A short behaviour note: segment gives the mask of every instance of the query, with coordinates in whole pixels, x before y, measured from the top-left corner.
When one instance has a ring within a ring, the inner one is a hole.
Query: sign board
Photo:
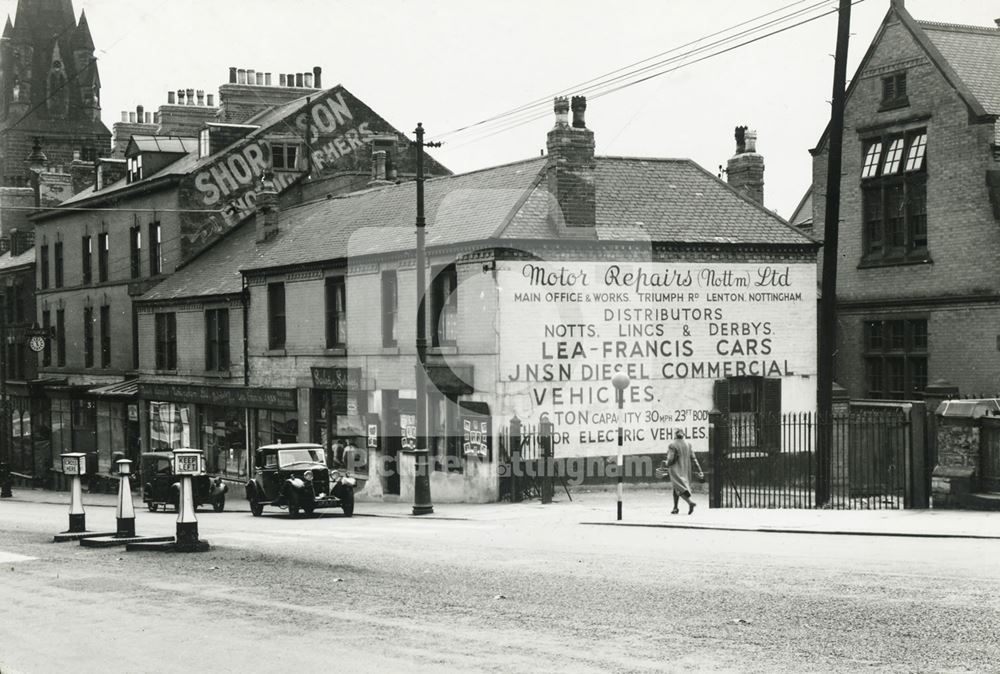
[[[84,466],[85,454],[64,454],[62,457],[62,472],[66,475],[83,475],[85,471]]]
[[[174,464],[173,469],[175,475],[200,475],[203,471],[203,457],[201,452],[187,451],[174,451]]]
[[[554,424],[554,456],[608,456],[617,452],[617,427],[623,426],[626,453],[664,453],[675,431],[682,430],[698,452],[708,450],[708,420],[716,380],[733,378],[781,380],[783,412],[815,409],[817,270],[812,262],[751,263],[729,262],[692,262],[520,261],[506,263],[497,271],[497,285],[502,289],[499,314],[500,352],[498,391],[506,406],[505,412],[535,425],[546,412]],[[624,392],[624,407],[619,413],[611,377],[620,369],[632,380]]]
[[[378,424],[367,424],[367,447],[371,449],[377,448],[378,444]]]
[[[488,456],[489,429],[488,422],[478,418],[463,418],[463,450],[466,455],[474,455],[484,458]]]
[[[361,368],[327,367],[314,367],[311,370],[313,385],[316,388],[338,391],[359,391],[361,387]]]
[[[229,407],[280,410],[295,410],[297,406],[297,394],[295,389],[282,389],[247,387],[216,387],[210,386],[144,382],[139,385],[139,397],[144,400],[185,402],[208,405]]]

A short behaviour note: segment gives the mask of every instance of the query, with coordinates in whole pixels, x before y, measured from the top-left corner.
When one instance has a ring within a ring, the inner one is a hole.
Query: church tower
[[[0,46],[0,186],[27,186],[26,157],[31,153],[34,139],[38,137],[49,165],[69,172],[72,161],[92,163],[96,157],[110,154],[110,132],[100,119],[100,82],[92,37],[85,13],[77,21],[71,0],[19,0],[14,19],[7,17]]]

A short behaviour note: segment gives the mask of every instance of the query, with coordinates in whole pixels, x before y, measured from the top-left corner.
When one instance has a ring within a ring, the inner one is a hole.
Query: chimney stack
[[[256,243],[262,243],[268,240],[278,232],[278,223],[280,213],[278,199],[278,193],[273,180],[273,172],[267,167],[262,177],[261,189],[257,194],[255,215]]]
[[[756,150],[756,131],[749,129],[745,126],[736,126],[734,135],[736,142],[736,154],[728,160],[726,172],[728,184],[746,197],[763,207],[764,169],[764,159]]]
[[[554,99],[555,126],[549,131],[547,139],[548,162],[547,167],[547,185],[550,195],[550,220],[558,228],[594,228],[596,221],[596,170],[594,134],[585,125],[586,98],[582,96],[574,96],[571,103],[563,96]],[[569,124],[569,113],[572,106],[573,124]]]
[[[315,88],[320,89],[322,88],[321,81],[321,77],[322,69],[318,66],[314,66],[313,71],[314,80],[314,84]]]

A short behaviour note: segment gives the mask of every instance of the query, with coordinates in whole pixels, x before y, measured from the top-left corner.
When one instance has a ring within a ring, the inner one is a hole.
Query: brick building
[[[1000,238],[1000,129],[996,122],[1000,109],[1000,28],[942,24],[914,20],[901,1],[894,0],[847,89],[841,190],[837,301],[838,322],[836,379],[856,398],[920,399],[928,383],[943,378],[968,393],[1000,391],[1000,284],[995,271]],[[813,151],[812,221],[817,236],[823,234],[828,150],[826,132]]]
[[[763,159],[744,145],[733,159],[749,165],[748,182],[727,185],[688,160],[595,156],[594,134],[585,126],[585,99],[576,97],[571,124],[567,99],[556,100],[556,124],[548,137],[548,156],[426,181],[428,276],[428,403],[435,500],[489,501],[498,498],[499,436],[515,415],[528,426],[547,415],[556,423],[556,457],[600,459],[615,452],[607,413],[614,404],[609,379],[614,367],[626,368],[634,382],[626,393],[631,453],[653,456],[664,451],[667,433],[682,427],[700,450],[707,442],[707,412],[715,406],[737,412],[812,410],[815,394],[815,243],[761,206]],[[142,297],[139,321],[144,355],[142,389],[152,372],[158,324],[214,327],[212,312],[229,307],[229,351],[246,344],[248,387],[281,390],[281,414],[257,419],[258,441],[285,437],[332,446],[336,439],[366,451],[366,496],[412,499],[412,461],[402,450],[413,445],[416,406],[414,333],[417,308],[414,248],[415,186],[406,183],[377,185],[363,191],[274,210],[262,206],[256,217]],[[171,339],[178,369],[196,373],[218,350],[203,328],[187,346]],[[237,309],[247,318],[242,327],[232,319]]]
[[[0,46],[0,186],[23,186],[27,184],[24,161],[31,151],[34,138],[40,137],[50,164],[68,166],[76,158],[88,163],[109,153],[111,133],[101,120],[100,93],[101,84],[88,22],[83,11],[77,23],[71,0],[19,0],[14,21],[7,17]]]
[[[156,113],[158,123],[139,127],[139,112],[119,132],[132,132],[115,157],[102,160],[96,184],[34,217],[37,270],[36,304],[41,325],[56,329],[52,349],[44,351],[39,374],[46,379],[44,422],[52,437],[53,456],[69,449],[93,454],[95,470],[110,469],[112,451],[123,449],[134,456],[154,438],[154,447],[196,444],[193,435],[171,433],[169,425],[188,417],[170,393],[143,400],[137,376],[147,367],[142,361],[151,345],[140,344],[138,297],[205,252],[254,213],[262,175],[270,170],[277,199],[290,203],[367,184],[375,171],[402,181],[413,169],[398,148],[408,143],[406,137],[341,86],[323,90],[293,86],[278,94],[262,84],[267,94],[255,113],[246,118],[249,85],[236,84],[244,96],[224,97],[219,109],[203,103],[199,92],[183,90]],[[244,394],[222,390],[227,382],[241,384],[242,353],[238,348],[218,361],[178,371],[183,375],[193,374],[207,399]],[[148,364],[150,384],[177,378],[178,366],[175,356]],[[183,344],[193,347],[186,324],[159,327],[162,340],[181,335]],[[241,320],[235,312],[230,320],[213,323],[219,334],[236,333]],[[237,100],[241,123],[228,122],[227,100]],[[195,128],[194,136],[170,133]],[[217,420],[204,417],[202,421],[212,426]],[[447,172],[435,163],[434,172]],[[265,102],[280,99],[279,106]]]

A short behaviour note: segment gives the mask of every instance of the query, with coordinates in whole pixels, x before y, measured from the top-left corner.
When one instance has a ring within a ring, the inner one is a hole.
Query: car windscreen
[[[278,462],[279,468],[286,468],[291,467],[295,464],[308,463],[323,463],[323,450],[320,448],[301,448],[295,449],[282,450],[278,452]]]

